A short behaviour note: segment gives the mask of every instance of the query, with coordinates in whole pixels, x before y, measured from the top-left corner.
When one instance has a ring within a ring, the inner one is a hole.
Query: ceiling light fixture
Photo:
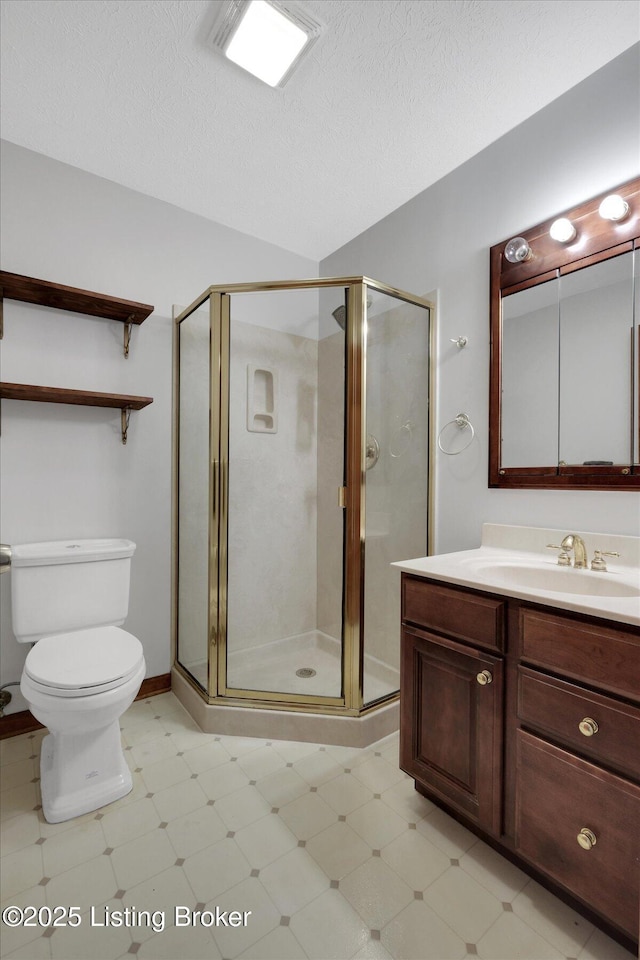
[[[221,12],[210,38],[213,45],[229,59],[264,82],[273,87],[284,85],[297,65],[320,35],[321,25],[295,5],[274,0],[228,0],[222,6]]]
[[[601,218],[616,222],[624,220],[629,212],[629,204],[620,196],[616,194],[605,197],[599,206],[598,212]]]
[[[574,239],[577,233],[576,229],[570,220],[566,218],[559,218],[552,223],[549,233],[552,239],[558,242],[564,243],[568,243]]]

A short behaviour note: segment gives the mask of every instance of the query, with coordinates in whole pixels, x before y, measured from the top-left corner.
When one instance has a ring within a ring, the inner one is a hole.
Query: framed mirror
[[[612,489],[640,489],[640,177],[491,247],[491,358],[490,379],[489,486],[519,488]]]

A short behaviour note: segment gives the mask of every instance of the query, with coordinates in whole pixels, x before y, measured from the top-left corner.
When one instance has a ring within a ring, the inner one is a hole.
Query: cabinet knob
[[[493,678],[491,672],[485,669],[477,674],[476,678],[477,682],[481,685],[486,685],[492,682]]]
[[[585,717],[578,725],[580,731],[584,736],[589,737],[597,733],[599,728],[598,723],[593,719],[589,717]]]
[[[586,827],[583,827],[577,835],[577,840],[580,846],[585,850],[591,850],[596,845],[597,839],[593,831]]]

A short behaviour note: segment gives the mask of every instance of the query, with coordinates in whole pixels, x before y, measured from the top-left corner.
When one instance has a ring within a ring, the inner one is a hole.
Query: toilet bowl
[[[107,627],[42,638],[27,655],[21,682],[21,691],[32,713],[50,731],[41,744],[41,788],[43,812],[48,822],[54,823],[73,818],[112,802],[126,795],[132,788],[132,778],[122,750],[119,718],[135,699],[145,674],[145,663],[141,644],[134,636],[116,627]]]
[[[132,777],[122,749],[119,719],[138,694],[146,669],[142,645],[137,638],[120,627],[128,611],[129,567],[136,544],[123,540],[69,541],[19,545],[12,549],[12,621],[17,640],[34,643],[25,660],[20,689],[32,713],[49,731],[42,744],[40,762],[42,805],[46,821],[54,823],[74,818],[125,796],[132,788]]]

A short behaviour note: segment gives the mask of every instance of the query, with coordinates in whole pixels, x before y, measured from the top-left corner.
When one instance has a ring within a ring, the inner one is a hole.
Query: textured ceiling
[[[284,89],[270,89],[217,55],[206,42],[221,4],[216,0],[2,0],[2,134],[11,141],[315,259],[322,258],[408,200],[640,39],[639,7],[636,0],[306,0],[301,5],[325,25],[325,32]]]

